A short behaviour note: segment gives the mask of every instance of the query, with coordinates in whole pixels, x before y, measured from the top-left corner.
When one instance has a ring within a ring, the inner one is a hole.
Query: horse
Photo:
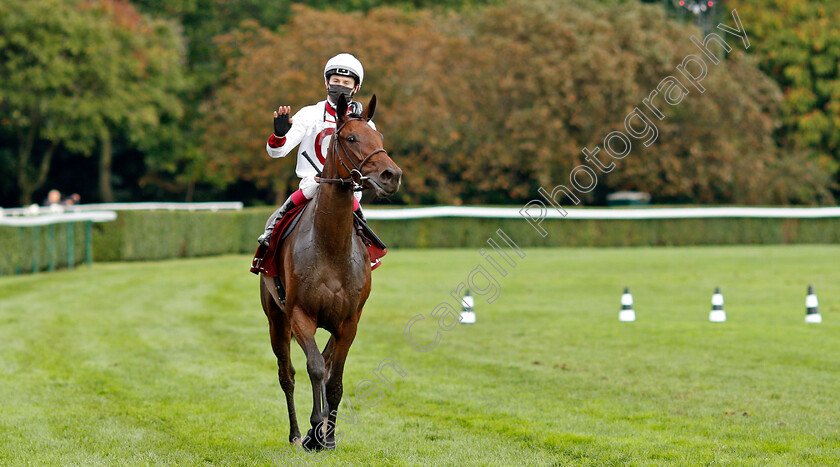
[[[368,125],[376,109],[376,95],[372,97],[361,114],[346,115],[348,104],[342,94],[336,106],[337,124],[324,163],[316,196],[309,202],[295,228],[284,241],[275,258],[279,268],[279,277],[286,294],[285,303],[272,277],[260,273],[260,291],[262,307],[268,319],[271,347],[277,359],[279,382],[285,394],[290,426],[289,442],[310,450],[335,449],[335,415],[343,393],[342,377],[347,355],[356,335],[357,325],[371,289],[371,268],[368,251],[355,231],[353,210],[354,190],[372,189],[379,198],[393,195],[400,187],[402,171],[391,159],[383,147],[383,135]],[[312,388],[313,406],[310,418],[311,427],[305,439],[301,439],[294,404],[295,371],[290,358],[290,341],[293,336],[306,355],[306,364]],[[317,328],[326,329],[331,335],[323,351],[319,351],[314,336]]]

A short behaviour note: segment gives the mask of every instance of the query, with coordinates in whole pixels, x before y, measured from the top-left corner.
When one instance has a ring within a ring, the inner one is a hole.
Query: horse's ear
[[[336,116],[338,121],[343,121],[346,117],[348,107],[348,103],[343,93],[339,95],[338,100],[336,104]]]
[[[371,98],[368,105],[364,110],[362,116],[366,121],[370,121],[373,117],[375,112],[376,104],[376,95],[374,94]]]

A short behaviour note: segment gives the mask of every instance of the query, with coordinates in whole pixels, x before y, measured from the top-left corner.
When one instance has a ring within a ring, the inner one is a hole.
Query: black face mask
[[[345,97],[347,103],[351,102],[353,88],[335,84],[330,84],[328,91],[328,95],[330,99],[334,104],[338,102],[339,96],[343,94]]]

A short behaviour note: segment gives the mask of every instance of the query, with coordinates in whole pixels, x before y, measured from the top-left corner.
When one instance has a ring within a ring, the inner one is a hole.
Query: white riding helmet
[[[329,77],[333,74],[338,74],[344,76],[350,76],[357,80],[356,92],[360,87],[364,77],[364,70],[361,62],[352,55],[348,53],[342,53],[333,57],[327,61],[324,71],[325,83],[328,83]]]

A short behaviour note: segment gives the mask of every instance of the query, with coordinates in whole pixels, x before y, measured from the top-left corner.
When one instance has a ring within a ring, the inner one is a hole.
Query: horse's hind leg
[[[294,396],[295,380],[294,382],[295,371],[290,358],[290,335],[288,323],[270,323],[270,330],[272,337],[272,345],[274,352],[277,357],[279,382],[285,394],[289,418],[290,429],[289,438],[290,443],[300,443],[301,436],[296,415]],[[285,331],[283,328],[285,324]]]
[[[263,306],[269,321],[269,327],[272,349],[277,358],[279,382],[285,394],[289,418],[290,430],[289,443],[301,443],[301,437],[296,416],[294,400],[294,380],[295,370],[291,363],[290,352],[291,329],[289,317],[279,307],[265,288],[265,284],[261,282]]]

